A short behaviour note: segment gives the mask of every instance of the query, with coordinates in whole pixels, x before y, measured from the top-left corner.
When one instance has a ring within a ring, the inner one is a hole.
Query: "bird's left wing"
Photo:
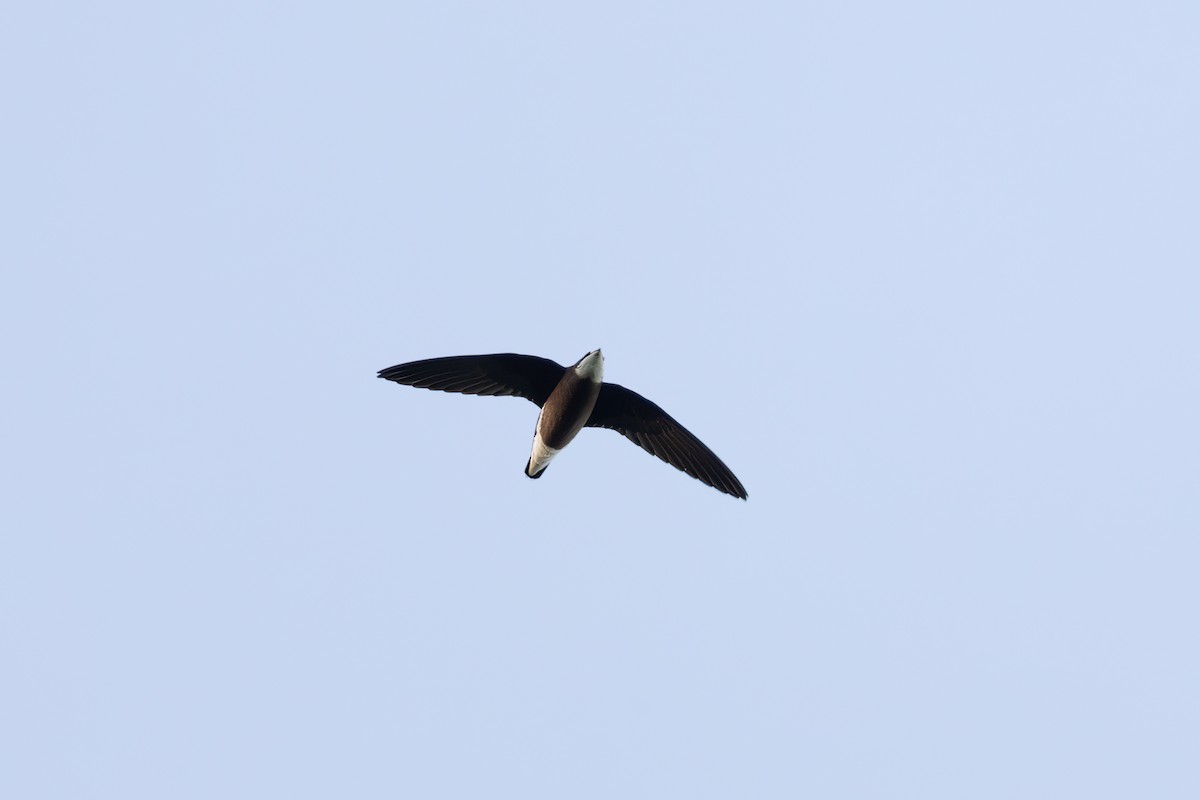
[[[397,365],[380,371],[378,377],[419,388],[486,396],[520,396],[542,406],[562,377],[566,368],[549,359],[526,355],[506,353],[501,354],[460,356],[422,360]]]
[[[654,403],[620,385],[603,382],[596,404],[586,425],[616,430],[648,452],[706,484],[735,497],[747,499],[747,492],[734,474],[708,447]]]

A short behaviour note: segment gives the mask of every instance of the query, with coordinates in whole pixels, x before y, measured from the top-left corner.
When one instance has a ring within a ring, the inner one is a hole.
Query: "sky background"
[[[1200,6],[1186,2],[1100,3],[264,3],[9,3],[0,15],[0,383],[0,795],[12,798],[1187,798],[1200,797],[1200,421]],[[428,393],[377,380],[376,370],[407,360],[468,353],[522,351],[569,363],[603,346],[607,378],[649,396],[710,445],[747,485],[749,502],[735,501],[662,464],[611,431],[586,430],[537,482],[523,476],[537,409],[526,401]]]

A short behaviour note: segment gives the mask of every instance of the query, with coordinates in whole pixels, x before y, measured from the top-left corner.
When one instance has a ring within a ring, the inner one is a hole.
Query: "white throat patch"
[[[600,350],[596,350],[583,358],[575,368],[576,374],[581,378],[599,383],[602,381],[603,373],[603,356]]]

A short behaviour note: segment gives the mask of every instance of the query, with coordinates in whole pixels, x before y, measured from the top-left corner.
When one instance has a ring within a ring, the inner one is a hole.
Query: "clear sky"
[[[8,798],[1061,798],[1200,798],[1200,421],[1200,6],[1187,2],[829,3],[236,3],[9,3],[0,17],[0,336],[3,358],[0,536],[0,796]],[[611,431],[586,430],[537,482],[523,476],[537,409],[525,401],[427,393],[377,380],[376,370],[403,361],[462,353],[525,352],[567,363],[603,346],[607,377],[655,400],[714,449],[747,485],[749,502],[733,501],[659,462]]]

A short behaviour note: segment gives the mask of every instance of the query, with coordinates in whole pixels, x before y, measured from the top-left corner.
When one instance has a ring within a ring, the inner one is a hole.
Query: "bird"
[[[379,370],[379,378],[418,388],[483,396],[517,396],[531,401],[541,408],[525,473],[529,478],[541,478],[553,458],[585,427],[613,429],[653,455],[707,485],[736,498],[749,499],[746,490],[731,470],[703,443],[656,404],[619,384],[603,382],[604,357],[600,348],[587,353],[569,368],[547,358],[513,353],[456,356],[418,360]]]

